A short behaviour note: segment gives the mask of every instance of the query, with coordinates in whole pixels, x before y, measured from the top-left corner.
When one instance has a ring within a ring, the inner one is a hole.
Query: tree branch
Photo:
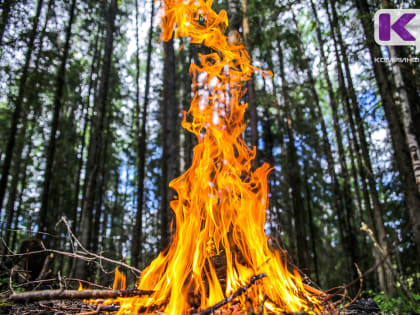
[[[54,290],[36,291],[20,293],[15,293],[10,296],[10,300],[20,303],[25,303],[37,301],[52,300],[77,299],[105,299],[121,297],[128,297],[137,296],[150,295],[154,293],[154,291],[147,291],[132,289],[125,290],[85,290],[81,291],[71,290]]]
[[[263,273],[256,276],[253,276],[248,284],[240,288],[227,298],[216,304],[198,313],[195,313],[195,315],[208,315],[212,313],[216,310],[225,305],[229,303],[235,298],[241,295],[245,292],[258,280],[267,276]]]

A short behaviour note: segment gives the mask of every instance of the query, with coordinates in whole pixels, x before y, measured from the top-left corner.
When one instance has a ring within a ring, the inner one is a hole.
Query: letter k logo
[[[387,41],[391,40],[391,29],[398,34],[401,39],[405,41],[415,41],[416,39],[411,33],[407,31],[405,27],[416,15],[415,13],[405,13],[396,21],[391,25],[391,13],[383,13],[379,15],[379,39],[382,41]]]
[[[379,9],[374,16],[374,38],[377,44],[387,46],[409,46],[413,45],[416,46],[416,53],[420,52],[420,9]]]

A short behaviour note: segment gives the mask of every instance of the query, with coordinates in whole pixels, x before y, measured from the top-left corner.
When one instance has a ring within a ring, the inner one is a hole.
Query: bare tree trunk
[[[98,162],[103,153],[102,140],[104,136],[104,132],[105,118],[107,110],[108,96],[108,91],[110,76],[112,60],[115,26],[115,22],[118,9],[118,0],[112,0],[108,12],[108,16],[106,38],[104,52],[104,56],[99,89],[95,104],[96,114],[93,118],[93,124],[90,139],[88,158],[86,169],[86,178],[85,182],[86,188],[86,195],[83,203],[80,227],[79,239],[83,245],[89,249],[92,236],[90,226],[93,218],[93,214],[97,189],[97,183],[99,171]],[[76,272],[77,277],[82,279],[86,277],[87,269],[85,263],[79,260],[77,263]]]
[[[397,89],[402,115],[402,121],[410,154],[414,174],[419,193],[420,193],[420,152],[413,124],[409,98],[407,91],[404,84],[402,73],[399,63],[395,62],[396,63],[392,63],[392,67],[394,82]],[[399,56],[397,53],[396,48],[392,46],[388,46],[391,58],[395,58]]]
[[[136,57],[136,109],[137,113],[136,117],[137,143],[137,169],[138,173],[137,178],[137,210],[135,224],[133,232],[132,249],[132,265],[135,267],[139,267],[139,265],[142,261],[142,250],[143,234],[142,230],[143,222],[143,211],[145,170],[146,156],[147,118],[148,110],[150,83],[151,62],[152,52],[153,28],[154,6],[154,0],[151,4],[150,23],[147,51],[146,72],[145,91],[140,128],[140,102],[139,83],[140,77],[139,40],[138,27],[139,29],[138,16],[138,1],[135,0],[136,8],[136,44],[137,48]]]
[[[256,99],[255,86],[255,82],[253,78],[247,81],[247,95],[248,105],[250,116],[251,138],[251,145],[257,149],[257,155],[252,165],[256,166],[259,157],[258,156],[258,119]],[[248,7],[248,0],[241,0],[242,15],[242,29],[245,47],[247,50],[251,58],[252,53],[252,49],[251,44],[249,38],[250,29],[249,24],[249,20],[247,15]]]
[[[43,4],[43,0],[38,0],[33,25],[29,37],[28,47],[26,52],[25,59],[19,84],[18,94],[16,99],[15,106],[12,116],[12,120],[9,133],[4,160],[2,168],[2,173],[0,183],[0,216],[2,209],[7,186],[11,163],[16,139],[17,131],[22,109],[26,84],[28,77],[28,73],[34,47],[35,38],[36,38],[40,15]]]
[[[110,127],[112,116],[109,112],[107,115],[105,125],[106,125],[105,139],[102,139],[103,143],[101,146],[103,147],[103,152],[100,158],[99,165],[100,169],[99,174],[99,183],[96,194],[97,198],[95,205],[95,214],[92,226],[92,237],[90,247],[93,252],[97,252],[98,248],[99,242],[100,223],[103,211],[102,212],[104,193],[104,188],[107,182],[107,174],[106,170],[108,155],[109,137]]]
[[[81,176],[84,163],[84,155],[86,144],[86,135],[91,115],[91,101],[90,101],[94,87],[94,81],[93,76],[95,72],[96,74],[100,64],[99,59],[100,54],[99,39],[101,35],[101,28],[102,27],[98,26],[98,30],[95,37],[94,46],[94,52],[92,56],[89,79],[88,86],[88,93],[85,100],[83,104],[82,113],[84,113],[82,134],[81,137],[81,142],[79,154],[80,158],[79,159],[77,175],[75,185],[74,207],[71,226],[73,232],[77,234],[78,220],[79,196],[80,192],[81,180]]]
[[[18,220],[20,215],[22,211],[23,203],[23,194],[26,188],[27,182],[27,177],[28,173],[27,171],[30,158],[30,155],[32,151],[33,143],[30,135],[28,141],[28,147],[23,160],[24,162],[24,166],[22,172],[21,186],[19,194],[17,208],[14,220],[14,228],[17,229],[18,225]],[[17,236],[17,232],[13,233],[11,243],[9,247],[13,250],[15,248]],[[31,123],[31,128],[27,134],[32,135],[33,130],[35,123],[35,116],[33,116]],[[31,221],[29,217],[27,221]]]
[[[120,173],[118,168],[116,168],[115,173],[115,186],[114,190],[115,196],[114,202],[111,213],[110,232],[110,239],[111,241],[109,245],[110,250],[113,254],[117,252],[117,246],[115,245],[114,236],[118,235],[116,228],[116,222],[115,222],[118,215],[119,209],[119,204],[120,194],[119,190],[120,180]],[[117,256],[114,257],[117,258]]]
[[[13,219],[15,215],[15,204],[18,190],[19,176],[21,172],[22,155],[24,150],[25,144],[26,129],[28,125],[28,117],[23,117],[22,127],[19,131],[19,139],[17,145],[14,164],[13,166],[12,179],[10,185],[6,207],[6,222],[3,226],[3,230],[4,232],[3,237],[5,242],[9,247],[10,236],[10,232]],[[4,254],[6,254],[7,248],[5,246],[5,250]]]
[[[182,49],[179,53],[179,64],[184,67],[178,80],[183,83],[179,89],[180,91],[180,101],[182,105],[182,110],[187,113],[190,106],[191,100],[191,87],[192,83],[191,78],[189,74],[188,68],[196,54],[194,47],[193,48],[194,44],[189,44],[187,53],[185,53],[185,49]],[[181,173],[185,172],[192,164],[193,143],[192,139],[194,135],[185,129],[181,128],[179,136],[180,136],[180,169]],[[183,40],[181,37],[180,42],[182,46]]]
[[[270,164],[270,165],[274,165],[274,158],[273,153],[274,143],[274,139],[273,134],[271,128],[274,122],[273,123],[273,118],[270,113],[269,111],[270,103],[266,103],[264,107],[264,113],[265,119],[262,120],[263,130],[263,134],[262,136],[264,140],[264,161]]]
[[[280,75],[282,83],[282,90],[284,102],[284,109],[287,122],[286,124],[289,141],[287,146],[289,163],[288,178],[292,191],[292,200],[294,212],[295,224],[295,234],[297,246],[297,253],[299,265],[301,268],[305,269],[309,268],[308,248],[306,239],[305,224],[304,205],[301,190],[301,172],[295,145],[295,139],[291,114],[289,106],[290,102],[289,94],[287,88],[287,83],[285,76],[283,54],[280,42],[278,44],[278,49],[280,65]]]
[[[418,88],[420,84],[419,74],[420,66],[416,63],[399,63],[398,65],[401,70],[403,80],[405,89],[407,91],[409,102],[411,115],[412,125],[412,130],[416,137],[417,143],[420,143],[420,102],[417,101],[420,97],[420,92]],[[412,56],[409,52],[408,47],[402,46],[393,46],[398,56]]]
[[[72,0],[70,8],[69,17],[66,33],[65,43],[60,65],[57,71],[56,81],[55,83],[56,89],[54,97],[53,118],[51,125],[50,137],[47,149],[46,168],[45,167],[43,190],[41,200],[41,205],[38,223],[39,231],[46,232],[50,230],[50,224],[54,223],[50,220],[49,201],[50,187],[53,174],[53,168],[55,159],[57,135],[62,104],[62,99],[64,90],[66,70],[67,61],[69,54],[72,31],[76,7],[76,0]]]
[[[313,256],[313,264],[314,268],[315,280],[319,285],[320,283],[318,261],[318,256],[317,252],[316,241],[318,238],[316,234],[315,225],[313,216],[312,201],[312,196],[309,183],[308,172],[308,168],[307,161],[305,161],[304,172],[304,177],[305,193],[306,197],[307,207],[309,222],[311,244]]]
[[[162,140],[163,144],[162,151],[162,192],[161,215],[161,249],[164,249],[170,242],[170,223],[173,216],[169,203],[172,198],[174,191],[168,187],[169,181],[175,178],[179,169],[178,165],[179,161],[177,146],[177,119],[178,113],[176,97],[176,89],[175,54],[173,44],[173,38],[169,41],[164,43],[164,67],[162,111]]]

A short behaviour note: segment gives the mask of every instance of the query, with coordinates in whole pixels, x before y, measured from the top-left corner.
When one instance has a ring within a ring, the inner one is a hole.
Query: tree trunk
[[[401,70],[403,80],[405,89],[407,91],[409,102],[412,122],[413,122],[412,129],[416,137],[417,143],[420,143],[420,102],[417,101],[420,97],[420,92],[418,88],[420,84],[419,73],[420,68],[418,63],[399,63],[398,65]],[[398,56],[403,56],[415,57],[409,54],[408,47],[402,46],[395,46],[394,48]]]
[[[318,259],[316,244],[316,240],[318,239],[317,234],[315,228],[315,224],[313,216],[311,187],[310,189],[308,174],[309,170],[308,169],[307,161],[305,161],[304,172],[304,179],[305,191],[307,206],[309,225],[311,244],[313,256],[313,264],[315,277],[315,281],[320,284],[319,276]]]
[[[10,128],[2,170],[2,174],[0,182],[0,214],[1,216],[2,207],[7,187],[11,163],[16,139],[17,131],[22,109],[26,84],[28,77],[28,73],[34,47],[35,38],[36,38],[40,15],[43,4],[43,0],[38,0],[35,17],[29,37],[28,47],[26,52],[25,59],[19,84],[18,94],[16,99],[15,106],[12,116],[12,120]]]
[[[301,172],[298,160],[295,143],[295,139],[290,108],[289,109],[290,100],[285,77],[284,66],[283,53],[280,42],[278,44],[278,48],[280,67],[280,75],[282,83],[282,89],[284,104],[284,109],[287,121],[286,126],[289,140],[287,145],[289,165],[288,178],[292,191],[292,202],[294,211],[295,225],[295,233],[299,266],[304,269],[309,268],[309,262],[307,241],[306,238],[305,225],[304,204],[301,192]]]
[[[399,102],[401,107],[402,117],[402,121],[410,154],[413,170],[417,186],[419,192],[420,194],[420,153],[419,146],[415,132],[412,117],[410,102],[408,94],[404,83],[401,69],[399,63],[395,62],[396,63],[392,63],[392,68],[394,81],[398,94]],[[395,58],[399,57],[396,48],[392,46],[388,46],[389,53],[391,58]]]
[[[91,121],[91,101],[90,101],[94,87],[94,83],[93,74],[98,72],[99,66],[99,59],[100,53],[99,42],[99,38],[101,35],[101,28],[102,27],[98,26],[98,30],[95,37],[94,46],[94,52],[92,56],[89,79],[88,86],[88,94],[83,104],[82,113],[84,113],[82,134],[81,135],[81,142],[79,154],[78,168],[77,175],[75,183],[76,187],[75,190],[74,203],[74,207],[71,225],[72,232],[77,234],[78,220],[79,196],[80,192],[81,180],[81,176],[84,164],[84,155],[86,144],[86,136],[89,122]]]
[[[101,140],[104,142],[101,146],[103,147],[103,152],[100,158],[99,165],[100,169],[99,174],[99,183],[96,194],[97,198],[95,205],[95,214],[92,226],[92,237],[90,247],[93,253],[97,251],[99,245],[100,231],[102,212],[104,193],[107,181],[107,173],[106,169],[108,156],[108,152],[110,127],[112,116],[108,113],[106,119],[105,125],[106,125],[105,139]]]
[[[255,86],[255,81],[252,75],[252,78],[246,82],[247,88],[247,95],[248,107],[250,115],[251,141],[252,147],[256,147],[257,156],[253,162],[254,168],[257,164],[258,160],[258,119],[256,99]],[[248,7],[248,0],[241,0],[242,15],[242,31],[244,40],[245,48],[252,59],[252,47],[249,38],[250,29],[249,24],[249,20],[247,15]]]
[[[132,266],[138,267],[142,260],[141,251],[142,253],[143,235],[142,229],[143,223],[143,211],[145,170],[146,156],[147,119],[149,98],[151,63],[153,33],[154,0],[151,4],[150,23],[147,51],[146,72],[145,91],[140,128],[140,95],[139,91],[140,69],[140,53],[138,27],[139,29],[138,16],[138,0],[135,0],[136,10],[136,45],[137,49],[136,56],[136,109],[137,113],[136,124],[137,135],[136,139],[137,143],[137,210],[135,223],[133,232],[132,249]]]
[[[274,139],[273,134],[271,128],[274,122],[272,117],[269,111],[270,103],[268,103],[264,105],[264,113],[265,119],[262,120],[263,129],[264,151],[264,161],[270,164],[270,165],[274,165],[274,158],[273,153],[274,143]]]
[[[14,220],[14,228],[17,229],[18,225],[18,221],[21,211],[22,213],[23,201],[23,195],[26,188],[27,182],[27,177],[28,173],[27,171],[32,150],[33,146],[33,142],[31,138],[34,129],[35,123],[35,116],[33,116],[31,120],[31,127],[28,133],[30,135],[28,141],[28,146],[27,150],[23,159],[24,163],[24,166],[22,171],[21,186],[18,199],[18,203],[16,212]],[[16,246],[15,247],[17,236],[17,232],[13,233],[13,234],[11,243],[9,247],[13,250]],[[27,221],[31,221],[30,216]]]
[[[3,236],[5,244],[9,246],[11,227],[13,219],[15,215],[15,204],[18,190],[19,178],[20,173],[21,175],[21,170],[22,156],[25,145],[26,131],[28,124],[28,117],[23,117],[22,127],[19,131],[19,139],[16,150],[15,159],[13,167],[12,179],[9,190],[8,194],[8,198],[6,206],[6,222],[3,226],[3,230],[4,232]],[[5,246],[5,250],[4,255],[7,249]]]
[[[108,12],[107,28],[103,61],[100,83],[98,94],[95,100],[95,108],[96,114],[93,118],[92,123],[93,124],[90,139],[89,150],[86,171],[86,178],[85,182],[86,188],[86,195],[83,204],[81,217],[79,239],[83,245],[89,249],[92,236],[90,226],[93,219],[93,214],[97,189],[97,183],[99,171],[98,162],[103,152],[103,143],[105,118],[107,110],[109,81],[111,69],[114,39],[115,23],[118,7],[118,0],[112,0]],[[86,277],[87,269],[85,263],[79,260],[77,264],[76,271],[77,277],[82,279]]]
[[[373,32],[369,7],[366,0],[355,0],[356,5],[359,12],[366,40],[366,44],[369,50],[375,76],[378,86],[386,118],[388,122],[396,163],[400,176],[411,224],[413,228],[413,238],[417,248],[418,255],[420,256],[420,197],[416,183],[412,165],[411,158],[406,141],[406,137],[403,126],[400,119],[400,113],[394,102],[393,95],[394,89],[388,80],[388,71],[385,65],[375,61],[376,58],[382,58],[382,54],[378,45],[373,42]],[[385,231],[380,231],[378,227],[378,238],[381,245],[387,243],[387,239]],[[375,212],[375,219],[381,220],[381,214]],[[388,251],[388,246],[384,246],[384,250]]]
[[[54,97],[53,118],[51,125],[50,137],[47,149],[46,167],[45,170],[40,212],[38,221],[39,231],[44,232],[50,232],[50,225],[54,223],[51,219],[49,208],[49,198],[51,181],[53,176],[53,168],[55,159],[57,135],[62,104],[62,99],[64,90],[66,70],[67,61],[69,54],[70,46],[70,42],[72,34],[72,28],[74,21],[76,6],[76,0],[72,0],[70,8],[68,25],[67,26],[65,43],[60,65],[57,72],[56,82],[55,83],[56,89]]]
[[[162,111],[162,140],[163,144],[162,151],[162,193],[161,216],[161,249],[164,249],[170,242],[170,236],[171,230],[170,225],[173,215],[168,204],[173,197],[174,191],[168,187],[169,181],[175,178],[179,170],[178,163],[177,132],[176,133],[178,111],[176,97],[176,89],[175,56],[173,44],[173,38],[164,44],[164,67]]]

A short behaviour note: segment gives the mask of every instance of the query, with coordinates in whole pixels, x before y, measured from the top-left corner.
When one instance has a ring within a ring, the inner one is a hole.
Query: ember
[[[251,65],[249,56],[242,43],[233,37],[229,38],[225,34],[228,24],[227,13],[223,11],[217,13],[211,9],[212,1],[199,0],[193,1],[166,0],[161,10],[162,18],[163,40],[167,41],[173,37],[189,37],[192,43],[203,44],[215,52],[205,55],[199,54],[201,65],[191,64],[190,70],[195,93],[189,112],[184,114],[183,127],[197,136],[198,143],[194,149],[194,157],[191,167],[181,176],[169,184],[178,194],[171,203],[175,216],[176,229],[170,247],[159,255],[142,273],[138,286],[138,290],[154,290],[153,295],[113,299],[106,302],[120,304],[119,314],[149,313],[159,310],[167,314],[186,314],[203,311],[225,299],[252,282],[247,288],[246,294],[239,294],[220,308],[242,315],[250,304],[257,310],[261,307],[264,314],[280,314],[303,311],[309,314],[321,314],[322,308],[315,294],[319,292],[303,284],[299,274],[296,270],[289,271],[284,257],[269,248],[264,230],[265,212],[268,206],[267,176],[271,167],[266,163],[254,171],[250,162],[255,158],[255,148],[251,149],[245,144],[242,136],[245,129],[244,115],[247,105],[239,102],[244,94],[243,86],[254,71],[269,75]],[[219,264],[225,267],[220,272]]]

